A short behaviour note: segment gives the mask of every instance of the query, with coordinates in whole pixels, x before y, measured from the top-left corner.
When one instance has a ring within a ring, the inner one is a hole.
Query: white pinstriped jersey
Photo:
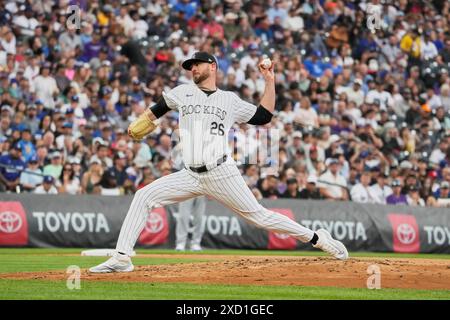
[[[225,154],[230,155],[230,151],[228,147],[228,133],[233,123],[244,123],[249,121],[255,113],[257,108],[256,106],[241,99],[234,93],[230,91],[225,91],[218,89],[213,93],[208,95],[194,84],[182,84],[162,94],[168,107],[179,112],[180,143],[182,144],[183,162],[188,166],[197,166],[206,165],[214,163]]]

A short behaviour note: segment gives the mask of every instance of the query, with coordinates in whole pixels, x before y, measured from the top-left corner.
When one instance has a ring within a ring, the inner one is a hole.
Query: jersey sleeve
[[[173,110],[178,110],[179,106],[183,105],[181,98],[184,91],[186,93],[185,86],[181,85],[174,88],[167,92],[163,92],[162,95],[168,107]]]
[[[168,107],[166,102],[164,98],[162,97],[160,97],[155,105],[153,105],[150,109],[156,118],[160,118],[161,117],[168,112],[172,110]]]
[[[241,99],[236,95],[234,93],[233,98],[233,105],[234,117],[234,121],[238,123],[246,123],[255,115],[257,108],[258,107],[254,105]]]

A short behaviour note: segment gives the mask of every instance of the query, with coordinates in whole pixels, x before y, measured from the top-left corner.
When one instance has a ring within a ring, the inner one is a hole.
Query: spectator
[[[147,166],[146,165],[143,169],[142,167],[142,176],[140,180],[140,181],[137,182],[137,189],[140,189],[144,187],[148,184],[154,181],[156,178],[151,168]]]
[[[60,177],[59,178],[56,182],[56,186],[58,189],[58,193],[63,194],[70,194],[74,195],[77,194],[81,194],[81,186],[79,178],[76,176],[72,166],[70,163],[65,163]]]
[[[264,81],[258,73],[255,68],[248,68],[248,75],[247,80],[245,80],[243,84],[246,85],[252,95],[256,93],[262,94],[265,85]]]
[[[299,197],[302,199],[323,199],[322,195],[321,195],[319,190],[317,187],[317,177],[310,175],[307,179],[307,183],[305,188],[300,192]]]
[[[134,161],[136,164],[142,167],[146,166],[152,159],[153,158],[152,153],[148,144],[137,141],[133,141],[133,144],[132,149],[135,156]],[[167,138],[166,140],[166,146],[167,148]],[[165,148],[159,148],[164,150]]]
[[[243,177],[247,185],[251,188],[256,187],[258,182],[259,177],[258,173],[258,169],[256,165],[251,164],[245,167]]]
[[[43,180],[43,176],[42,171],[39,167],[39,164],[37,156],[32,156],[29,161],[26,170],[22,171],[20,175],[20,184],[24,191],[32,192],[38,185],[42,184]]]
[[[65,53],[70,52],[68,53],[74,52],[76,48],[80,48],[82,47],[82,43],[81,38],[76,32],[76,27],[69,24],[67,30],[62,33],[61,34],[58,39],[58,43],[60,47],[62,52]]]
[[[319,177],[318,182],[318,186],[321,194],[325,199],[334,200],[349,200],[349,197],[347,189],[347,184],[345,178],[339,174],[340,165],[338,160],[334,158],[330,158],[326,160],[327,167],[327,171]]]
[[[257,44],[253,43],[249,44],[248,49],[245,55],[241,58],[240,63],[240,69],[246,72],[249,65],[252,68],[256,68],[257,64],[259,60],[258,56],[259,54],[259,49]]]
[[[376,179],[377,181],[376,183],[369,187],[369,192],[374,203],[381,204],[385,204],[387,203],[387,199],[393,192],[391,188],[386,183],[386,178],[387,178],[383,173],[379,173],[379,174]]]
[[[425,204],[424,200],[420,197],[419,190],[416,185],[409,185],[408,188],[408,193],[406,197],[407,203],[407,204],[411,206],[425,206]]]
[[[164,134],[160,136],[160,140],[159,141],[160,143],[158,147],[157,146],[155,151],[161,155],[163,157],[167,159],[171,157],[170,156],[172,151],[172,142],[170,136]]]
[[[55,178],[54,180],[53,176],[45,175],[47,176],[44,176],[42,184],[36,187],[33,193],[38,194],[54,195],[58,194],[58,190],[54,185]]]
[[[370,182],[371,178],[370,172],[366,171],[365,171],[361,173],[360,178],[360,182],[354,186],[352,188],[350,192],[351,197],[352,201],[360,203],[373,203],[376,201],[375,200],[370,192],[369,187]]]
[[[207,18],[206,23],[203,27],[203,31],[208,35],[213,38],[217,40],[223,40],[224,38],[224,30],[221,24],[220,24],[212,18]]]
[[[25,162],[28,162],[36,153],[35,145],[33,144],[32,139],[31,129],[27,127],[26,127],[22,130],[21,135],[21,139],[18,143],[19,147],[20,145],[22,157]]]
[[[34,32],[34,29],[38,26],[39,22],[37,20],[33,15],[34,13],[29,6],[22,5],[18,7],[19,11],[14,17],[12,22],[16,26],[14,27],[18,27],[22,36],[33,36]]]
[[[223,26],[225,38],[229,41],[233,39],[235,39],[239,32],[239,27],[236,22],[237,18],[238,20],[238,16],[237,14],[232,12],[228,12],[224,17],[224,26]]]
[[[431,154],[429,160],[433,165],[439,166],[441,162],[442,161],[446,158],[449,147],[447,140],[443,139],[439,142],[438,148],[434,149]]]
[[[117,181],[118,179],[114,170],[109,169],[104,172],[102,178],[100,182],[101,188],[101,195],[112,196],[117,196],[123,194],[123,190],[118,186]]]
[[[90,160],[88,170],[83,174],[82,179],[81,185],[82,189],[82,193],[87,194],[93,194],[96,186],[99,185],[103,175],[104,170],[103,169],[102,164],[100,160],[95,158]]]
[[[278,185],[278,181],[277,177],[274,173],[270,173],[265,177],[259,180],[258,188],[261,194],[264,198],[275,199],[276,199],[280,196],[277,189]]]
[[[112,176],[116,179],[117,186],[122,187],[127,179],[129,175],[126,171],[127,167],[126,158],[126,154],[120,151],[114,155],[114,166],[110,169],[109,170],[113,172]]]
[[[2,27],[2,37],[0,41],[0,44],[2,48],[6,51],[6,53],[14,55],[16,54],[16,38],[14,34],[11,29],[6,26]]]
[[[50,154],[50,164],[46,165],[43,170],[43,174],[47,176],[51,176],[55,179],[57,179],[61,176],[63,167],[62,162],[62,156],[60,152],[58,151],[54,151],[54,152]]]
[[[296,117],[295,116],[295,121],[302,124],[303,125],[307,126],[318,127],[319,125],[318,116],[316,111],[311,107],[311,103],[307,97],[302,97],[300,101],[300,107],[299,109],[295,111]]]
[[[363,104],[364,100],[364,93],[362,89],[363,82],[361,79],[355,78],[357,79],[354,79],[352,87],[347,88],[345,91],[347,95],[348,99],[349,102],[353,102],[355,103],[357,107],[359,107]],[[352,117],[356,120],[360,116],[356,117],[354,116]]]
[[[299,32],[303,31],[304,27],[304,21],[300,14],[299,15],[298,9],[292,8],[291,8],[288,13],[288,18],[281,20],[284,21],[284,27],[289,30],[295,32]]]
[[[35,104],[30,104],[27,109],[26,112],[26,117],[24,120],[25,126],[30,129],[31,134],[33,135],[38,131],[39,127],[39,120],[37,117],[37,108]]]
[[[391,184],[392,189],[393,193],[387,197],[386,201],[388,205],[389,204],[395,205],[398,204],[408,204],[406,196],[402,193],[402,185],[400,181],[398,180],[393,180]]]
[[[386,110],[393,107],[394,103],[392,96],[388,91],[384,90],[384,84],[381,80],[377,80],[376,85],[376,89],[371,90],[367,93],[366,102],[366,103],[371,104],[378,104],[381,110]]]
[[[197,4],[188,0],[178,0],[173,8],[175,12],[179,12],[180,11],[184,12],[185,16],[185,19],[188,20],[192,18],[192,17],[195,13],[197,9]]]
[[[3,190],[7,191],[16,192],[16,188],[19,187],[20,180],[20,176],[21,172],[25,169],[26,165],[21,156],[21,149],[18,144],[14,144],[10,150],[9,149],[9,154],[4,155],[0,157],[0,180]]]
[[[70,81],[67,77],[65,73],[66,73],[66,69],[64,65],[60,64],[59,63],[56,67],[56,73],[54,77],[55,81],[56,81],[57,87],[60,92],[65,92],[69,86],[70,85]]]
[[[283,21],[285,21],[287,19],[288,15],[288,13],[283,4],[283,1],[281,0],[276,0],[275,3],[274,7],[272,7],[267,11],[267,15],[270,22],[272,25],[276,17],[278,17]]]
[[[287,189],[284,193],[280,195],[280,198],[286,198],[299,199],[300,197],[300,195],[299,186],[296,178],[291,178],[287,179]]]
[[[245,74],[245,73],[241,67],[240,66],[240,60],[236,58],[233,58],[232,60],[232,64],[228,67],[227,72],[228,75],[233,74],[235,75],[235,84],[239,89],[246,79]]]
[[[442,181],[440,185],[438,190],[436,190],[431,198],[432,199],[430,204],[431,206],[440,207],[450,207],[450,183],[446,181]]]
[[[33,89],[35,93],[37,98],[41,100],[46,108],[51,109],[55,109],[55,103],[54,99],[59,92],[55,79],[50,75],[51,64],[47,62],[42,65],[40,72],[40,75],[36,76],[33,81]]]
[[[326,69],[330,66],[328,63],[324,63],[321,59],[322,55],[321,51],[317,50],[315,50],[312,54],[310,58],[309,58],[304,61],[304,64],[306,68],[311,75],[312,77],[317,78],[321,77]]]
[[[75,141],[75,137],[73,133],[73,124],[70,122],[64,122],[62,126],[62,131],[60,135],[55,139],[56,145],[56,146],[59,150],[63,150],[64,155],[67,157],[67,155],[72,153],[73,149],[73,145]]]
[[[438,55],[438,51],[430,36],[431,34],[431,30],[424,32],[423,42],[421,43],[420,52],[421,58],[425,60],[429,60],[434,58]]]
[[[269,19],[267,15],[263,15],[261,16],[256,18],[255,21],[255,26],[254,31],[257,37],[261,38],[264,41],[272,41],[274,38],[274,33],[272,27],[271,29],[271,24]]]
[[[442,104],[443,109],[448,112],[450,109],[450,85],[448,84],[442,84],[440,90],[440,96]]]
[[[113,162],[109,156],[108,157],[109,148],[107,143],[101,138],[97,138],[99,142],[95,153],[91,158],[91,160],[98,160],[101,162],[102,166],[106,168],[110,168],[113,166]]]

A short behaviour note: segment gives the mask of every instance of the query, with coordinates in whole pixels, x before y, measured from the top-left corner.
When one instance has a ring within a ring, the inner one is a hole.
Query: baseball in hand
[[[271,62],[270,58],[267,58],[263,59],[261,63],[261,67],[265,69],[269,69],[272,65],[272,60]]]

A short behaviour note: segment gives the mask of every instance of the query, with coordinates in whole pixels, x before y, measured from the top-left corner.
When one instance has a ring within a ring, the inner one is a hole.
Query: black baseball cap
[[[212,55],[206,52],[195,52],[190,59],[185,60],[182,64],[182,67],[187,70],[191,70],[192,66],[193,63],[198,62],[215,63],[218,67],[217,59]]]

